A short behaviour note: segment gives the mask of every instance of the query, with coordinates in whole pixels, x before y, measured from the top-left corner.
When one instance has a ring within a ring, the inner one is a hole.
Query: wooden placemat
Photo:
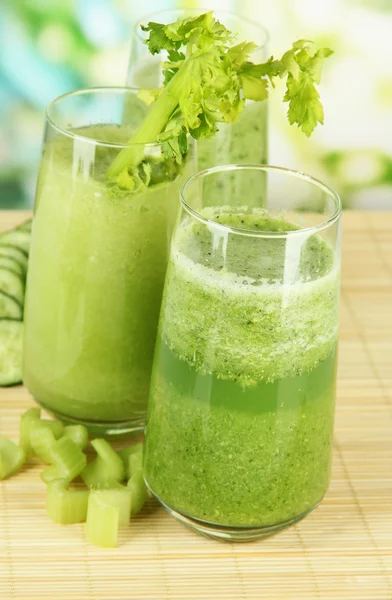
[[[105,550],[93,547],[86,541],[83,525],[61,527],[52,523],[45,514],[45,486],[39,479],[39,466],[25,468],[21,474],[0,484],[0,599],[101,600],[131,599],[220,600],[392,600],[392,213],[351,213],[344,214],[343,271],[340,356],[333,472],[330,490],[319,508],[302,522],[267,540],[245,544],[227,544],[208,540],[190,531],[172,518],[153,501],[121,536],[119,549]],[[0,389],[0,433],[18,441],[18,423],[21,412],[33,404],[25,388]],[[19,221],[23,214],[0,212],[0,228],[5,228]]]

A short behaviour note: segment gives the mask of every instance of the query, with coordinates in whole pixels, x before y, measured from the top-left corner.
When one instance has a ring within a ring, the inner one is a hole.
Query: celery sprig
[[[129,141],[130,147],[122,150],[107,170],[108,179],[124,187],[132,186],[132,171],[143,158],[143,143],[163,142],[169,146],[171,152],[180,159],[186,151],[186,137],[188,133],[195,139],[213,137],[218,130],[220,123],[229,123],[237,120],[244,107],[246,100],[265,101],[277,79],[286,79],[286,90],[283,101],[289,103],[288,114],[289,123],[296,125],[309,137],[318,123],[322,124],[325,118],[316,85],[320,82],[323,60],[333,53],[329,48],[316,49],[312,42],[298,39],[279,61],[271,57],[266,63],[254,64],[250,59],[257,45],[251,41],[233,45],[234,35],[214,17],[211,11],[196,17],[165,25],[151,22],[142,29],[150,34],[146,42],[152,54],[167,51],[168,60],[163,63],[164,84],[162,88],[142,91],[139,96],[152,107],[141,124]]]

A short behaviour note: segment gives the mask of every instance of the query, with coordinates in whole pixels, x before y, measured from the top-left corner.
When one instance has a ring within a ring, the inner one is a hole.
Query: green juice
[[[198,139],[198,168],[201,170],[219,165],[242,163],[254,163],[263,164],[267,162],[267,128],[268,102],[256,102],[248,101],[236,122],[225,124],[219,124],[219,131],[211,138]]]
[[[48,142],[45,147],[37,193],[27,287],[24,366],[24,382],[37,401],[60,416],[88,422],[104,421],[118,423],[141,418],[145,416],[156,331],[172,228],[177,211],[179,186],[190,173],[190,164],[179,167],[170,162],[151,161],[151,175],[155,183],[132,192],[108,184],[104,174],[119,149],[89,144],[84,140],[64,136]],[[125,143],[132,133],[124,127],[96,126],[76,131],[80,135],[114,143]]]
[[[262,527],[285,522],[305,514],[321,500],[329,484],[334,409],[339,275],[332,248],[320,236],[312,235],[296,252],[290,252],[285,239],[276,240],[239,236],[217,238],[203,223],[184,220],[175,237],[165,288],[150,396],[146,438],[145,475],[150,488],[165,505],[184,515],[211,524],[234,527]],[[223,207],[207,210],[204,215],[223,224],[254,230],[289,231],[297,228],[283,219],[273,218],[262,210],[238,211]]]

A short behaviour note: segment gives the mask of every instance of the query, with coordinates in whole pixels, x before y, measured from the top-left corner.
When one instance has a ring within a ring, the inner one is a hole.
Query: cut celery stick
[[[0,481],[19,471],[22,465],[24,464],[26,457],[24,450],[6,437],[0,437]]]
[[[82,450],[86,449],[88,442],[88,434],[87,430],[84,426],[80,425],[70,425],[65,427],[63,432],[64,436],[68,437]]]
[[[42,420],[41,418],[41,425],[51,430],[56,440],[61,438],[63,434],[64,430],[64,426],[62,422],[57,420]]]
[[[57,472],[60,479],[65,479],[70,482],[82,472],[86,465],[87,461],[85,454],[82,451],[69,437],[62,437],[54,445],[52,454],[54,463],[57,468]]]
[[[112,506],[116,506],[119,510],[119,526],[125,526],[129,524],[131,513],[131,492],[126,486],[118,485],[114,489],[98,490],[91,491],[94,494],[98,494],[105,503]]]
[[[20,445],[27,457],[33,453],[30,442],[30,434],[31,428],[35,423],[35,426],[40,419],[41,410],[38,408],[31,408],[24,413],[21,417],[20,422]]]
[[[142,471],[143,467],[143,455],[139,452],[134,454],[130,455],[129,459],[128,470],[128,476],[129,478],[133,476],[133,474],[139,471]]]
[[[61,478],[61,474],[59,474],[58,469],[56,465],[51,465],[42,471],[40,475],[41,480],[45,483],[48,484],[56,480],[62,479]]]
[[[134,472],[132,476],[129,480],[127,486],[131,493],[131,516],[138,514],[140,512],[148,498],[148,490],[144,481],[142,469],[138,469],[140,470]]]
[[[56,439],[51,429],[44,426],[34,426],[30,429],[30,443],[32,450],[37,457],[43,462],[49,464],[53,463],[53,449],[56,442]]]
[[[31,456],[34,452],[31,445],[30,436],[32,429],[45,427],[51,431],[56,439],[60,438],[62,436],[64,427],[60,421],[50,420],[44,420],[40,418],[41,412],[40,408],[31,408],[21,416],[20,425],[20,444],[26,453],[27,456]]]
[[[143,442],[131,445],[118,451],[118,453],[121,458],[123,462],[126,474],[126,478],[129,479],[132,474],[132,463],[136,471],[138,464],[142,464],[143,458]],[[135,456],[136,458],[131,461],[131,457]]]
[[[89,540],[95,545],[105,547],[114,547],[117,545],[118,531],[119,526],[125,526],[129,523],[131,511],[131,491],[125,487],[117,485],[116,489],[100,490],[92,490],[89,497],[87,514],[86,533]]]
[[[89,490],[71,490],[67,489],[67,480],[57,480],[50,483],[47,488],[47,511],[48,515],[54,523],[65,524],[80,523],[86,521],[89,494]]]
[[[117,546],[119,522],[119,507],[107,504],[100,495],[103,492],[97,491],[91,491],[89,496],[86,526],[86,536],[93,545],[108,548]]]
[[[122,461],[116,452],[106,440],[102,439],[96,439],[92,440],[91,444],[97,452],[99,458],[103,460],[111,469],[113,473],[115,479],[119,481],[125,477],[125,473]]]
[[[143,454],[143,442],[141,442],[121,449],[117,451],[118,454],[121,458],[123,462],[124,466],[124,467],[127,471],[128,468],[129,462],[129,457],[134,454],[139,453]]]
[[[91,443],[97,453],[97,458],[87,465],[81,474],[84,483],[90,488],[98,488],[107,487],[113,482],[119,482],[123,480],[125,476],[125,470],[121,459],[106,440],[102,439],[94,439]]]

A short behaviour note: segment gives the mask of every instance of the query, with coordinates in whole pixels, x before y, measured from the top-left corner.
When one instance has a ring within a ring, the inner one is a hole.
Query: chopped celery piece
[[[128,477],[132,477],[134,473],[138,472],[139,470],[142,471],[143,467],[143,456],[141,453],[138,453],[130,455],[129,459],[128,472]]]
[[[92,440],[91,444],[97,452],[99,458],[112,467],[117,479],[121,480],[120,479],[124,477],[124,470],[122,462],[120,458],[115,451],[108,442],[104,439],[96,439]]]
[[[112,482],[118,482],[123,480],[125,476],[125,472],[122,460],[105,439],[94,439],[91,443],[97,453],[97,458],[87,465],[81,474],[84,483],[90,488],[100,488],[105,487]]]
[[[137,455],[143,456],[143,442],[141,442],[127,447],[122,449],[117,452],[121,458],[123,462],[126,473],[128,480],[132,474],[130,470],[131,466],[131,462],[130,457]],[[134,464],[136,468],[136,463],[134,463]],[[141,460],[142,462],[142,457]]]
[[[26,457],[24,450],[7,438],[0,436],[0,481],[19,471],[22,465],[24,464]]]
[[[41,480],[45,483],[48,484],[54,481],[54,480],[58,480],[61,479],[61,475],[59,473],[56,465],[51,465],[42,471],[40,475]]]
[[[89,497],[86,528],[87,538],[95,545],[105,547],[113,547],[117,546],[118,530],[119,526],[126,526],[129,522],[131,511],[131,494],[130,490],[123,486],[118,486],[114,489],[102,490],[92,490]]]
[[[88,507],[86,525],[86,533],[87,537],[92,544],[96,546],[109,548],[117,546],[119,519],[119,508],[116,506],[108,505],[99,495],[99,491],[91,491],[88,500]]]
[[[138,469],[140,470],[135,471],[129,480],[127,486],[131,493],[131,515],[135,515],[140,512],[144,505],[148,497],[148,490],[144,481],[142,469]]]
[[[140,453],[143,454],[143,442],[138,443],[130,445],[117,451],[118,454],[121,458],[123,462],[125,468],[129,468],[128,467],[129,456],[130,456],[136,453]]]
[[[49,464],[53,463],[53,450],[56,440],[52,430],[46,427],[32,426],[30,433],[30,443],[32,450],[37,457],[43,462]]]
[[[64,426],[62,422],[57,420],[41,420],[41,426],[47,427],[47,428],[51,430],[56,440],[60,439],[62,437],[64,430]]]
[[[64,428],[64,436],[69,438],[82,450],[86,449],[88,442],[88,433],[86,428],[82,425],[71,425]]]
[[[35,425],[39,422],[40,418],[41,410],[38,408],[31,408],[24,413],[21,417],[20,422],[20,446],[25,452],[27,457],[33,453],[30,442],[30,435],[31,427]]]
[[[31,445],[30,436],[32,429],[45,427],[51,431],[56,439],[58,439],[62,436],[64,427],[60,421],[50,420],[44,420],[40,418],[41,410],[38,408],[31,408],[21,416],[20,425],[20,444],[26,453],[27,456],[31,456],[34,452]]]
[[[126,486],[118,485],[115,488],[103,490],[93,490],[91,493],[100,495],[101,499],[108,505],[115,506],[119,509],[119,526],[125,526],[129,524],[131,513],[131,492]]]
[[[47,488],[47,511],[48,515],[54,523],[65,524],[79,523],[86,521],[89,494],[89,490],[71,490],[67,489],[67,480],[57,480],[50,483]]]
[[[53,453],[52,453],[54,465],[56,466],[59,479],[66,479],[67,481],[71,481],[81,473],[85,467],[87,460],[85,455],[82,451],[70,438],[63,437],[55,443],[53,449]]]

